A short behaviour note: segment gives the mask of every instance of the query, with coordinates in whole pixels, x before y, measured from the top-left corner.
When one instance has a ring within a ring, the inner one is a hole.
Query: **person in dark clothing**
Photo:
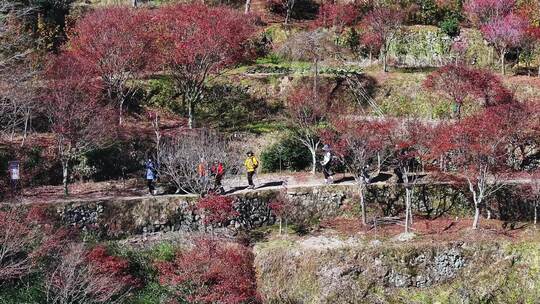
[[[321,149],[324,151],[324,156],[322,161],[320,162],[322,166],[322,169],[326,184],[331,184],[334,182],[333,173],[331,169],[331,165],[332,157],[331,150],[329,146],[330,145],[323,145],[325,146]]]
[[[145,177],[146,177],[149,194],[153,195],[155,194],[155,190],[154,183],[156,176],[156,171],[155,166],[152,160],[152,159],[149,158],[146,163],[145,166],[146,170]]]
[[[222,186],[222,179],[224,174],[224,170],[223,165],[221,162],[215,161],[211,167],[210,170],[215,179],[214,186],[214,191],[223,194],[224,190]]]

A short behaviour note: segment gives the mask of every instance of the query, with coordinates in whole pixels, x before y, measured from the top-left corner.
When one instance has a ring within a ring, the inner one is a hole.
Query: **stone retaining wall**
[[[60,224],[94,232],[105,238],[116,238],[140,234],[162,231],[201,231],[205,229],[200,217],[193,208],[198,199],[194,196],[165,195],[152,197],[108,198],[79,201],[62,201],[46,205],[47,210]],[[230,222],[229,228],[251,229],[273,224],[276,220],[268,205],[281,193],[286,195],[291,203],[288,213],[289,221],[295,221],[299,224],[310,224],[324,217],[335,216],[358,209],[357,188],[353,185],[333,185],[331,186],[299,187],[286,189],[264,189],[234,194],[236,208],[240,215]],[[449,212],[468,212],[469,201],[465,193],[446,185],[416,186],[414,193],[413,203],[415,211],[434,216]],[[375,213],[382,216],[394,216],[403,213],[404,191],[403,186],[374,184],[367,187],[366,198],[369,214]],[[503,213],[493,209],[492,215],[496,217]],[[510,196],[506,193],[502,199],[508,201]]]

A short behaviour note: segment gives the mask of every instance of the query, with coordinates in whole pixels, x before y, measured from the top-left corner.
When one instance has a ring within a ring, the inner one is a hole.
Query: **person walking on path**
[[[331,166],[332,154],[329,145],[325,144],[322,149],[324,152],[323,160],[320,162],[322,166],[322,169],[326,184],[331,184],[334,182],[333,173],[331,170]]]
[[[248,183],[248,189],[254,189],[255,187],[254,183],[253,182],[253,178],[255,174],[258,167],[259,163],[257,159],[254,155],[250,150],[247,154],[247,158],[244,163],[245,167],[246,167]]]
[[[224,170],[223,165],[222,163],[218,161],[214,161],[213,165],[211,167],[211,173],[214,177],[215,178],[214,187],[214,192],[222,194],[224,193],[224,189],[222,185],[222,179],[224,174]]]
[[[206,181],[207,179],[207,167],[205,159],[201,157],[199,164],[197,165],[197,169],[198,175],[201,181]]]
[[[145,174],[147,182],[149,194],[154,195],[155,191],[154,182],[156,178],[156,169],[152,159],[149,158],[146,163],[145,166],[146,170],[146,174]]]

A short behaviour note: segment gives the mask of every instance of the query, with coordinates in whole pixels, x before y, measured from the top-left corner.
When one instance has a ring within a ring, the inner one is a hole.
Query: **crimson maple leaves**
[[[180,303],[175,300],[187,299],[191,302],[202,303],[222,303],[226,304],[249,303],[260,303],[256,290],[255,272],[252,266],[254,258],[253,253],[245,246],[212,239],[198,239],[193,249],[178,253],[173,261],[157,263],[160,283],[166,286],[170,286],[174,295],[171,303]]]
[[[190,127],[193,127],[194,113],[197,104],[201,101],[208,77],[219,73],[223,68],[239,62],[248,54],[245,47],[255,28],[251,18],[229,8],[192,4],[165,6],[157,10],[133,9],[121,7],[99,9],[89,13],[76,23],[69,36],[69,42],[63,52],[73,58],[90,79],[100,78],[100,85],[98,95],[103,102],[113,104],[118,110],[119,123],[122,124],[125,105],[136,90],[133,81],[146,73],[164,70],[169,72],[174,82],[176,90],[187,110]]]
[[[210,7],[203,5],[177,5],[163,8],[155,15],[156,28],[159,62],[164,69],[169,71],[175,84],[175,88],[182,97],[183,104],[187,107],[189,128],[194,126],[194,112],[198,103],[202,100],[206,80],[212,75],[218,74],[223,68],[236,63],[243,59],[246,54],[245,44],[254,31],[254,25],[249,17],[231,9],[220,7]]]
[[[499,78],[489,71],[470,68],[462,65],[445,65],[429,75],[424,82],[424,86],[428,89],[450,99],[454,105],[454,118],[461,119],[462,106],[468,102],[476,102],[482,106],[486,107],[510,103],[514,100],[510,91],[504,86]]]

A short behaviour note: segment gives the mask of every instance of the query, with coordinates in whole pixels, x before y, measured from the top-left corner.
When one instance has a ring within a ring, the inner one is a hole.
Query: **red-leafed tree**
[[[499,53],[501,68],[501,73],[504,75],[506,71],[505,66],[506,60],[505,62],[506,55],[511,47],[519,47],[526,35],[527,25],[527,21],[520,16],[512,13],[500,18],[496,19],[487,23],[481,27],[481,30],[485,39],[492,44]]]
[[[515,101],[513,93],[506,88],[499,76],[488,70],[479,69],[474,71],[472,80],[474,85],[474,90],[476,97],[482,106],[488,107],[512,103]]]
[[[365,30],[365,33],[372,36],[371,40],[380,42],[381,46],[381,55],[383,63],[383,71],[387,73],[387,53],[390,44],[401,27],[404,20],[404,14],[402,10],[394,7],[377,7],[365,16],[362,22],[362,25]]]
[[[72,56],[78,60],[80,65],[84,66],[86,72],[101,79],[105,98],[116,105],[119,115],[119,122],[122,123],[124,107],[125,102],[131,97],[136,87],[128,83],[142,73],[152,69],[154,65],[155,54],[153,39],[150,28],[151,16],[148,10],[137,10],[127,7],[113,7],[111,8],[100,8],[87,14],[77,22],[69,35],[69,43],[66,50]]]
[[[206,82],[211,75],[219,74],[223,69],[241,61],[246,56],[246,42],[252,35],[255,29],[254,24],[250,18],[234,10],[223,7],[211,7],[195,4],[177,5],[163,7],[157,11],[154,19],[155,25],[154,31],[157,36],[160,60],[164,69],[171,74],[177,93],[182,96],[182,101],[188,112],[188,124],[191,129],[194,123],[194,112],[198,104],[202,100]]]
[[[288,221],[294,217],[295,211],[298,211],[298,208],[291,201],[287,195],[286,189],[280,192],[268,205],[269,209],[270,209],[272,214],[278,219],[279,223],[279,233],[281,236],[282,232],[283,221],[284,221],[285,229],[287,230]]]
[[[224,226],[235,217],[239,215],[238,211],[235,210],[234,205],[234,199],[231,197],[220,195],[208,195],[197,202],[196,208],[202,216],[204,224],[214,226]]]
[[[193,249],[177,253],[173,262],[163,262],[156,265],[158,270],[160,283],[171,288],[173,301],[176,298],[184,299],[196,303],[221,303],[225,304],[260,303],[256,288],[255,272],[253,266],[254,256],[250,249],[242,245],[207,239],[198,239]]]
[[[370,178],[369,173],[380,160],[379,158],[386,159],[385,155],[389,156],[389,147],[391,131],[393,127],[394,121],[388,120],[378,120],[364,119],[346,118],[338,120],[332,122],[333,130],[325,132],[323,136],[326,142],[331,144],[334,154],[353,176],[358,186],[360,200],[362,223],[366,225],[366,210],[365,193],[366,185],[370,183]]]
[[[461,117],[461,109],[466,100],[472,98],[475,94],[473,78],[474,72],[470,69],[464,66],[458,65],[447,65],[440,68],[429,75],[424,82],[424,86],[429,90],[436,92],[441,95],[452,100],[454,107],[454,117],[458,119]]]
[[[138,280],[129,274],[129,263],[125,260],[121,258],[109,255],[104,247],[99,246],[87,251],[83,244],[71,244],[66,248],[61,256],[57,266],[53,270],[49,272],[45,280],[45,286],[48,303],[115,303],[122,299],[135,287],[139,284]]]
[[[469,47],[469,43],[465,38],[461,38],[458,40],[456,40],[452,43],[450,51],[455,57],[455,64],[457,65],[464,62],[466,60],[465,56]]]
[[[447,129],[447,134],[434,141],[434,145],[449,158],[453,168],[446,168],[454,173],[452,175],[466,184],[472,197],[475,213],[472,227],[475,229],[479,227],[480,211],[487,198],[493,194],[507,182],[503,177],[508,173],[509,168],[507,160],[509,155],[508,148],[514,130],[513,126],[515,117],[511,115],[516,105],[502,105],[495,107],[487,108],[482,112],[464,119]],[[440,149],[439,140],[444,142],[444,150]]]
[[[540,27],[529,25],[526,31],[523,39],[520,46],[522,51],[521,55],[524,62],[525,62],[528,74],[531,76],[530,70],[531,64],[534,60],[539,61],[540,59]],[[540,62],[538,67],[538,71],[537,73],[540,77]]]
[[[412,202],[413,193],[415,185],[420,181],[420,177],[424,170],[424,164],[432,157],[431,148],[434,133],[434,126],[416,119],[402,121],[394,126],[391,131],[390,141],[392,145],[392,150],[393,154],[391,159],[394,167],[405,187],[405,204],[406,208],[405,225],[405,232],[409,232],[410,227],[413,223]]]
[[[429,90],[448,98],[454,103],[454,117],[460,120],[462,106],[467,102],[476,101],[485,107],[509,103],[513,101],[513,96],[498,77],[489,71],[472,69],[461,65],[446,65],[431,73],[424,82],[424,86]]]
[[[315,175],[316,169],[316,154],[321,143],[319,132],[327,121],[329,116],[333,110],[331,99],[321,90],[316,95],[313,90],[307,86],[303,86],[295,89],[288,98],[288,103],[286,108],[286,112],[288,123],[295,138],[301,142],[310,152],[312,157],[312,164],[311,173]]]
[[[341,33],[345,27],[349,26],[353,26],[358,20],[359,16],[359,12],[357,8],[352,4],[341,4],[325,3],[320,6],[317,18],[314,22],[315,25],[319,27],[331,28],[335,30],[337,33]]]
[[[27,211],[23,211],[15,209],[0,211],[0,286],[12,280],[17,280],[36,271],[40,265],[40,260],[50,255],[60,248],[63,244],[66,237],[66,232],[62,230],[55,230],[53,225],[48,221],[42,208],[37,206]]]
[[[49,120],[51,131],[54,136],[56,153],[62,167],[64,193],[68,195],[69,170],[73,161],[84,154],[108,144],[115,134],[112,110],[102,105],[96,98],[98,94],[99,86],[91,74],[87,72],[80,62],[71,56],[64,54],[51,59],[51,63],[47,70],[48,85],[44,93],[45,113]]]
[[[540,105],[536,102],[530,102],[526,103],[515,104],[514,119],[514,131],[511,140],[512,160],[514,169],[522,171],[528,170],[535,165],[533,165],[537,159],[538,149],[537,147],[540,146]]]
[[[376,54],[380,52],[384,41],[381,41],[381,37],[378,35],[372,32],[365,32],[365,33],[361,35],[361,44],[363,48],[367,50],[370,63],[374,62],[373,61],[373,54]]]

